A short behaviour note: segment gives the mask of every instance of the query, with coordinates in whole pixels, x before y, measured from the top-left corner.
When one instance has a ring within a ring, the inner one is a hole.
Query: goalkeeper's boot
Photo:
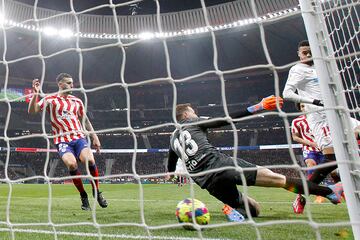
[[[245,217],[236,210],[231,207],[228,205],[224,205],[223,209],[222,210],[226,217],[229,222],[241,222],[245,221]]]
[[[86,197],[81,197],[81,203],[82,201],[81,209],[87,211],[91,211],[90,205],[88,199],[87,195]]]
[[[108,204],[107,202],[102,195],[102,192],[98,191],[97,192],[97,201],[100,206],[100,207],[105,208],[107,208]],[[93,188],[93,195],[95,198],[95,191]]]
[[[330,200],[333,204],[336,204],[341,203],[341,197],[343,193],[343,187],[341,182],[339,182],[333,185],[328,185],[328,186],[333,192],[330,194],[325,197]]]
[[[294,213],[297,214],[301,214],[305,211],[304,210],[306,204],[306,200],[305,197],[304,197],[300,194],[298,194],[292,205]]]

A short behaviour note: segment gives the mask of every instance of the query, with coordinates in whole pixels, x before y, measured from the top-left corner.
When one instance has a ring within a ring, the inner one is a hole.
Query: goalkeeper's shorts
[[[213,174],[211,179],[208,183],[206,187],[209,193],[224,203],[234,208],[239,209],[244,208],[244,203],[242,195],[237,189],[237,185],[243,185],[242,174],[247,186],[251,186],[255,184],[256,180],[257,170],[257,166],[242,159],[237,158],[236,161],[239,166],[244,169],[244,172],[242,173],[234,169],[224,170],[217,172]],[[222,154],[220,159],[216,163],[216,168],[227,166],[234,166],[233,159],[229,156]],[[246,168],[255,168],[247,171]]]

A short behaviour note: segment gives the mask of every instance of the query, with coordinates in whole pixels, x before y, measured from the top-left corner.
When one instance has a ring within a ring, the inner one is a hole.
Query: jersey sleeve
[[[291,132],[292,134],[296,134],[300,132],[299,131],[296,125],[295,124],[295,120],[293,120],[291,126]]]
[[[175,153],[171,147],[170,146],[169,151],[167,165],[167,172],[174,172],[176,168],[177,160],[178,162],[178,157],[176,153]]]
[[[84,107],[84,105],[81,99],[77,100],[79,101],[79,106],[80,104],[79,108],[78,113],[79,118],[82,118],[84,115],[84,110],[85,112]]]
[[[224,120],[214,120],[216,121],[207,122],[198,124],[198,126],[204,129],[213,128],[218,128],[229,125],[231,124],[228,121]],[[249,110],[243,109],[245,110],[242,110],[230,113],[229,116],[232,118],[239,118],[251,115],[253,114],[248,111]]]
[[[295,65],[290,69],[289,73],[288,78],[283,91],[283,95],[284,99],[289,100],[295,102],[312,103],[314,100],[306,97],[302,97],[296,93],[297,89],[300,84],[303,84],[304,76],[301,72],[299,72]]]

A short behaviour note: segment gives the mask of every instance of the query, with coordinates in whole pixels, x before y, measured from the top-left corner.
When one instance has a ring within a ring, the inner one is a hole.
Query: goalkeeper
[[[260,212],[260,205],[253,199],[248,197],[245,201],[243,195],[237,190],[237,185],[272,187],[282,188],[295,193],[304,193],[304,187],[301,179],[287,177],[283,175],[275,173],[266,168],[255,165],[239,158],[235,159],[217,150],[214,146],[209,143],[207,136],[207,129],[212,128],[216,128],[229,125],[229,121],[222,120],[207,122],[202,122],[193,109],[190,104],[181,104],[176,106],[176,117],[178,122],[182,124],[181,129],[175,130],[171,137],[168,161],[168,172],[174,172],[178,157],[184,160],[186,167],[192,178],[201,188],[207,189],[209,193],[221,201],[225,204],[224,211],[229,221],[243,221],[245,217],[249,217],[249,213],[252,217],[258,216]],[[259,103],[241,111],[229,114],[232,119],[251,115],[262,110],[275,110],[277,105],[282,108],[283,98],[271,96],[264,99]],[[337,188],[336,192],[333,191],[334,185],[328,187],[320,185],[307,181],[309,193],[326,197],[333,203],[336,204],[340,202],[342,188]],[[235,167],[234,160],[244,173],[242,173],[234,169],[229,169],[211,172],[204,174],[201,173],[208,170],[213,170],[224,167]],[[248,202],[249,212],[247,212],[245,205]],[[243,182],[243,177],[246,182]]]

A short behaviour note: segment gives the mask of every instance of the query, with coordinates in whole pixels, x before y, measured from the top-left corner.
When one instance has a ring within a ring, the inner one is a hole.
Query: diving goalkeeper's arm
[[[272,95],[272,96],[267,97],[262,99],[262,101],[245,109],[238,111],[230,113],[229,112],[229,116],[233,119],[249,116],[264,110],[273,111],[271,110],[276,110],[277,106],[277,102],[279,104],[279,108],[282,108],[283,104],[283,100],[281,97],[277,97]],[[220,121],[216,121],[205,123],[201,123],[197,125],[201,127],[204,128],[216,128],[228,125],[230,124],[228,121],[224,120],[218,120]]]

